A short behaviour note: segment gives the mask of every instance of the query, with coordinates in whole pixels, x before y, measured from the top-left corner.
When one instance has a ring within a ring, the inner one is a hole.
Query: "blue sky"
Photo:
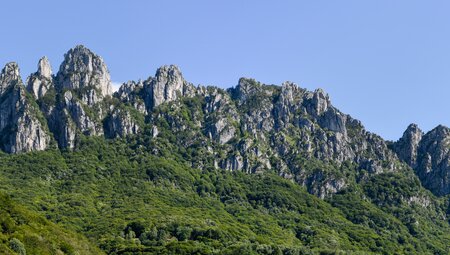
[[[2,36],[0,42],[0,66],[11,61],[18,61],[24,79],[30,73],[35,71],[38,59],[45,54],[50,58],[54,71],[58,69],[65,51],[78,44],[84,44],[103,57],[115,82],[143,79],[154,74],[157,67],[166,64],[178,64],[187,80],[197,84],[231,87],[235,85],[240,77],[251,77],[269,84],[280,84],[287,79],[311,90],[320,87],[328,92],[335,106],[363,122],[367,129],[387,139],[398,139],[409,123],[417,123],[425,132],[439,124],[450,125],[450,16],[450,1],[383,0],[369,1],[332,0],[296,1],[147,1],[141,0],[119,1],[84,0],[72,1],[27,1],[15,0],[1,3],[0,25]]]

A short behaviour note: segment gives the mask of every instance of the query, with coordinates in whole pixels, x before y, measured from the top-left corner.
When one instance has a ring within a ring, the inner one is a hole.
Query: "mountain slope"
[[[18,205],[7,196],[0,193],[0,224],[1,228],[0,239],[0,253],[3,254],[91,254],[102,254],[100,250],[90,243],[82,236],[63,229],[61,227],[51,223],[43,218]]]

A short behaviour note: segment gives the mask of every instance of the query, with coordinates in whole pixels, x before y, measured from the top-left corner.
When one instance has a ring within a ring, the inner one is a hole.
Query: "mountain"
[[[196,86],[185,81],[179,68],[175,66],[164,66],[158,69],[155,76],[143,81],[126,83],[112,96],[108,70],[102,59],[83,46],[77,46],[67,53],[58,73],[53,77],[48,59],[44,57],[39,62],[37,71],[28,78],[28,90],[37,100],[50,132],[41,131],[45,137],[54,137],[60,149],[75,149],[80,136],[104,136],[108,138],[122,137],[143,132],[147,128],[151,129],[155,138],[173,136],[174,145],[186,147],[198,146],[205,150],[203,155],[192,159],[192,167],[201,168],[212,166],[218,169],[237,170],[254,173],[277,169],[278,174],[309,187],[312,192],[322,197],[338,191],[349,184],[349,180],[337,173],[316,173],[312,176],[301,171],[302,166],[299,158],[334,162],[338,164],[349,161],[368,174],[397,170],[397,158],[380,137],[365,131],[361,123],[333,107],[327,94],[319,89],[313,92],[307,91],[290,82],[285,82],[282,86],[266,85],[252,79],[242,78],[236,87],[226,90],[215,87]],[[20,144],[14,144],[9,152],[16,152],[44,150],[50,146],[50,141],[37,146],[30,146],[26,149],[19,149]]]
[[[365,130],[361,122],[335,108],[326,92],[320,89],[309,91],[289,81],[279,85],[268,85],[249,78],[241,78],[235,87],[227,89],[210,86],[196,86],[185,80],[179,68],[173,65],[161,66],[152,78],[124,83],[114,94],[108,69],[102,58],[80,44],[68,51],[57,73],[53,74],[49,60],[45,56],[38,62],[38,70],[27,78],[26,87],[22,82],[17,64],[7,63],[0,76],[0,127],[1,149],[5,153],[0,155],[0,191],[10,195],[14,201],[66,228],[84,235],[108,254],[317,254],[351,253],[370,254],[447,254],[449,250],[448,196],[450,192],[448,162],[450,129],[439,126],[425,135],[416,125],[410,125],[398,142],[391,142]]]

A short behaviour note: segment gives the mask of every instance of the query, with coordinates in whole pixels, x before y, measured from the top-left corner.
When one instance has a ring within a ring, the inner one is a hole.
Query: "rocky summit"
[[[3,151],[10,153],[18,153],[36,150],[45,150],[49,145],[51,136],[48,130],[47,124],[35,101],[27,92],[19,74],[19,66],[15,63],[8,63],[2,70],[0,76],[0,146]]]
[[[296,254],[450,254],[450,202],[450,129],[441,125],[426,133],[414,124],[409,125],[399,141],[388,141],[366,130],[361,122],[342,112],[334,106],[329,95],[322,89],[309,91],[288,80],[279,85],[265,84],[251,78],[241,78],[230,88],[195,85],[186,80],[178,66],[165,65],[157,69],[152,77],[124,82],[116,92],[112,91],[110,74],[102,58],[81,44],[69,50],[58,70],[53,69],[47,56],[38,61],[36,72],[29,75],[24,85],[17,63],[7,63],[0,73],[0,224],[0,254]]]

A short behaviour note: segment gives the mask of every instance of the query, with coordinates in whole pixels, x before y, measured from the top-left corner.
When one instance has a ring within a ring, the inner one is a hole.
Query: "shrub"
[[[17,253],[21,255],[26,255],[26,251],[25,246],[21,241],[15,238],[12,238],[10,241],[10,248]]]

